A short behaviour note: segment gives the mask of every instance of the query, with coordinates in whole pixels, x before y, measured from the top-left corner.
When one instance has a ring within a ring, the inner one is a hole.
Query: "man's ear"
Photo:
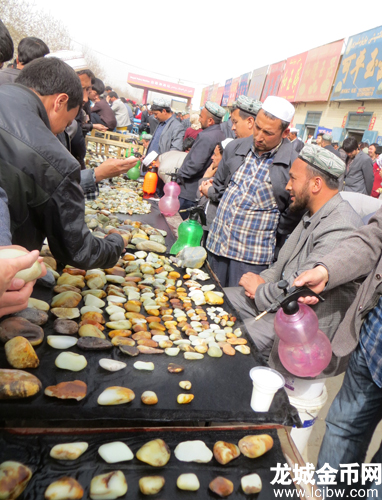
[[[288,125],[288,128],[282,133],[282,137],[283,139],[289,136],[290,133],[290,129]]]
[[[57,112],[61,111],[63,109],[67,109],[67,104],[69,99],[68,95],[64,93],[59,93],[61,94],[57,94],[57,95],[54,102],[54,111]]]

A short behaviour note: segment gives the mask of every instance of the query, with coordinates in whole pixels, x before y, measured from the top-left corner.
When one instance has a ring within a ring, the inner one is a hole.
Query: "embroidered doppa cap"
[[[337,156],[326,149],[320,146],[309,144],[311,145],[305,145],[299,154],[299,158],[310,165],[318,170],[323,172],[327,174],[336,179],[337,179],[344,174],[346,167],[345,163]]]
[[[47,54],[45,57],[55,57],[60,59],[70,66],[73,70],[77,72],[82,70],[89,69],[89,67],[83,55],[79,52],[68,50],[62,50]]]
[[[234,109],[241,109],[241,110],[254,116],[256,116],[259,111],[262,107],[262,105],[261,101],[253,99],[243,95],[240,95],[233,105]]]
[[[322,137],[323,140],[331,143],[333,139],[332,135],[330,134],[324,134]]]
[[[283,98],[275,96],[268,96],[265,100],[262,106],[263,110],[284,121],[290,123],[295,113],[295,108],[290,102]]]
[[[158,108],[162,108],[160,109],[167,108],[171,108],[171,103],[169,100],[162,98],[157,98],[153,100],[153,104],[152,105]]]
[[[226,112],[220,105],[211,101],[207,101],[205,104],[205,108],[212,114],[218,117],[218,118],[222,118],[225,116]]]

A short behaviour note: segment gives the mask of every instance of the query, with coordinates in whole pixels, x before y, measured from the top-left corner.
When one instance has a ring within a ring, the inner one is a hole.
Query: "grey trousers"
[[[224,292],[235,309],[240,315],[251,337],[255,343],[257,348],[265,357],[269,357],[275,338],[275,333],[273,324],[275,313],[269,313],[259,320],[255,322],[255,317],[259,314],[256,307],[253,299],[251,299],[245,295],[245,291],[243,287],[230,287],[224,288]]]

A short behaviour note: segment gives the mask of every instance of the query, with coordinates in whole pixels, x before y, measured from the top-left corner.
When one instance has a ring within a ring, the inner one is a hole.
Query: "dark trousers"
[[[250,272],[257,274],[259,274],[264,270],[268,268],[268,265],[260,265],[243,262],[216,255],[208,251],[208,255],[207,260],[212,270],[217,277],[222,287],[237,287],[243,274]]]
[[[197,203],[194,201],[192,201],[179,197],[180,206],[180,210],[182,210],[196,206]],[[180,214],[183,220],[187,219],[189,216],[189,212],[184,212]]]
[[[91,113],[91,122],[94,124],[99,124],[103,125],[107,127],[106,123],[101,119],[98,113]]]

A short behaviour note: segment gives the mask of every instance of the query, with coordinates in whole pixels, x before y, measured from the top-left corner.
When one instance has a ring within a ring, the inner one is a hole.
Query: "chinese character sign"
[[[209,100],[211,100],[213,102],[217,102],[217,96],[219,85],[217,84],[212,86],[212,92]]]
[[[155,78],[129,73],[127,81],[132,86],[140,88],[146,88],[154,90],[158,90],[168,94],[172,94],[187,97],[193,97],[195,89],[183,85],[165,81],[159,80]]]
[[[215,86],[212,85],[208,87],[207,96],[207,97],[206,101],[210,101],[211,99],[212,94],[213,90],[213,87]]]
[[[236,100],[239,95],[246,95],[247,91],[250,74],[251,73],[245,73],[247,74],[243,74],[240,78],[240,80],[236,95]]]
[[[203,87],[202,94],[200,103],[200,107],[203,107],[207,99],[208,91],[209,87],[205,87],[204,89]]]
[[[215,102],[219,105],[220,105],[223,97],[224,91],[224,86],[220,87],[218,87],[217,95],[216,96],[216,100]]]
[[[232,83],[232,78],[225,82],[224,92],[223,94],[221,106],[227,106],[228,104],[229,96]]]
[[[329,97],[330,93],[336,73],[343,45],[343,39],[339,41],[316,48],[308,52],[303,72],[297,93],[296,101],[302,102],[321,101],[327,101]]]
[[[301,54],[288,58],[277,95],[286,99],[289,101],[296,102],[297,92],[304,68],[308,52],[306,52]]]
[[[265,80],[267,74],[268,66],[264,66],[264,67],[257,69],[253,71],[250,84],[247,92],[247,96],[253,99],[261,100],[260,99],[263,88]]]
[[[280,83],[284,68],[285,60],[281,62],[277,63],[270,66],[268,74],[265,83],[261,96],[262,103],[269,95],[277,95]]]
[[[349,38],[348,44],[342,58],[330,100],[381,99],[382,95],[382,26],[359,34]]]
[[[233,79],[232,83],[228,100],[228,106],[231,106],[236,99],[236,95],[237,91],[240,81],[240,77],[238,77]]]

